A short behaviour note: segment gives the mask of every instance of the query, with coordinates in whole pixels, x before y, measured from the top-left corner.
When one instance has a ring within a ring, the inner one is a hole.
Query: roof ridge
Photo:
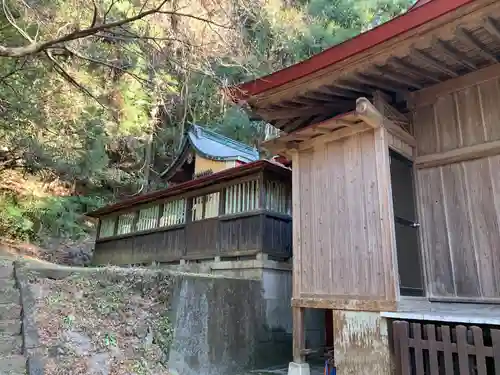
[[[205,127],[201,126],[202,125],[193,124],[194,126],[198,128],[210,138],[214,139],[215,140],[220,140],[225,141],[231,145],[238,146],[242,149],[246,150],[250,153],[256,152],[256,148],[248,145],[244,143],[233,139],[223,135]]]

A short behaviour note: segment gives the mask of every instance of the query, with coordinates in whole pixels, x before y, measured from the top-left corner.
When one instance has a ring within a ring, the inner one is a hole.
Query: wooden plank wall
[[[385,129],[381,128],[329,143],[307,151],[296,153],[293,160],[293,178],[294,264],[294,297],[297,301],[296,305],[311,307],[307,300],[325,301],[315,307],[366,310],[390,309],[390,303],[377,304],[373,301],[395,301],[397,297],[394,258],[393,224],[387,138]]]
[[[500,140],[500,83],[497,78],[440,97],[435,103],[416,108],[414,112],[414,126],[417,143],[417,179],[424,255],[426,260],[428,292],[430,296],[439,299],[447,299],[487,301],[500,299],[500,190],[500,156],[487,156],[480,158],[473,154],[459,162],[425,168],[418,168],[419,157],[431,158],[450,151]]]

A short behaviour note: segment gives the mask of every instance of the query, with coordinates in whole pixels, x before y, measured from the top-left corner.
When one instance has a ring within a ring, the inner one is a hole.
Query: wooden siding
[[[463,297],[500,298],[500,254],[497,250],[500,243],[500,208],[498,204],[500,193],[500,155],[486,158],[426,169],[418,170],[418,182],[420,189],[421,219],[429,279],[429,293],[435,297]]]
[[[380,308],[395,308],[391,305],[397,298],[395,270],[392,206],[387,142],[385,129],[381,128],[325,144],[310,151],[302,151],[294,155],[293,164],[294,275],[294,294],[295,304],[311,307],[311,303],[304,304],[306,299],[326,300],[338,308],[376,310]],[[345,301],[346,305],[336,304],[334,300]]]
[[[292,231],[291,218],[283,215],[279,216],[271,214],[264,215],[263,223],[264,231],[262,240],[264,253],[271,254],[277,257],[284,258],[288,258],[292,256]]]
[[[208,219],[191,223],[186,227],[187,249],[187,257],[194,257],[198,258],[202,256],[212,257],[217,255],[218,251],[218,219]]]
[[[261,227],[262,219],[261,215],[251,215],[232,219],[230,220],[222,220],[220,224],[220,255],[224,256],[243,251],[257,251],[262,248],[261,244],[262,240],[262,234]]]
[[[500,119],[500,79],[494,79],[439,97],[435,103],[416,108],[414,112],[414,127],[417,144],[417,152],[418,156],[437,154],[464,147],[500,140],[500,127],[498,123]]]
[[[225,257],[233,257],[261,252],[271,255],[275,258],[286,259],[291,257],[291,219],[263,211],[202,220],[168,228],[159,228],[154,230],[101,239],[96,242],[93,263],[98,264],[112,264],[116,265],[137,264],[146,264],[154,262],[171,262],[183,259],[206,259],[218,256]]]
[[[439,97],[435,103],[416,108],[414,114],[414,126],[417,143],[417,177],[419,210],[428,286],[430,298],[472,301],[500,301],[500,254],[498,250],[500,243],[500,162],[500,147],[491,148],[488,154],[472,152],[476,147],[500,140],[500,81],[496,78]],[[447,159],[442,157],[451,153],[455,156]],[[432,164],[433,158],[439,162]]]
[[[180,259],[185,253],[186,245],[185,232],[183,226],[171,229],[123,238],[107,240],[96,243],[96,245],[93,262],[96,264],[112,264],[116,265],[135,264],[146,264],[154,262],[168,262]]]

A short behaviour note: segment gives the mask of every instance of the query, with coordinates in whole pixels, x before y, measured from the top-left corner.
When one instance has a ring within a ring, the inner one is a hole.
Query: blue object
[[[328,363],[328,361],[325,361],[325,375],[336,375],[336,370],[335,366],[330,366]]]
[[[161,177],[167,180],[173,176],[177,170],[186,160],[191,150],[202,157],[210,160],[225,161],[239,161],[245,163],[249,163],[259,159],[259,152],[255,148],[231,139],[206,128],[194,124],[193,123],[185,134],[177,156],[176,158],[166,170],[161,173]]]

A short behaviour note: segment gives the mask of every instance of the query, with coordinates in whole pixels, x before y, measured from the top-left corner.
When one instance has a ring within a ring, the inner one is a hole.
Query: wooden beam
[[[410,49],[411,56],[431,66],[435,69],[440,71],[452,77],[457,77],[459,74],[454,71],[450,69],[443,63],[437,60],[433,57],[424,52],[419,50],[415,48]]]
[[[499,41],[500,41],[500,29],[497,24],[495,20],[490,17],[487,17],[484,23],[484,28],[493,36]]]
[[[486,81],[500,77],[500,64],[496,64],[453,79],[451,79],[440,84],[418,91],[409,94],[408,100],[408,104],[413,107],[425,106],[433,103],[441,96],[443,96]]]
[[[412,87],[418,89],[422,89],[423,87],[422,85],[414,81],[409,79],[405,76],[396,72],[391,71],[386,67],[375,65],[375,69],[386,77],[398,83]]]
[[[449,44],[449,43],[438,38],[435,38],[434,43],[435,46],[446,54],[450,58],[457,63],[462,65],[472,70],[476,70],[477,68],[476,64],[471,61],[466,55]]]
[[[416,147],[416,139],[409,133],[405,130],[388,119],[384,119],[383,127],[391,134],[396,137],[413,147]]]
[[[325,85],[312,92],[316,92],[324,94],[329,95],[339,96],[345,98],[355,99],[360,96],[354,92],[343,89],[330,87]]]
[[[258,114],[269,120],[291,119],[295,118],[306,117],[304,116],[310,117],[314,115],[320,114],[335,113],[335,108],[328,106],[323,105],[321,106],[315,106],[295,108],[292,107],[288,108],[264,109],[264,108],[257,111]]]
[[[416,168],[429,168],[472,160],[491,156],[500,155],[500,140],[491,142],[465,147],[441,153],[417,157],[415,161]]]
[[[383,117],[381,114],[369,100],[365,98],[359,98],[356,102],[356,112],[359,117],[367,124],[373,128],[377,128],[383,125]]]
[[[324,102],[334,102],[338,100],[344,101],[347,99],[352,98],[348,96],[341,96],[340,94],[336,94],[332,93],[328,94],[315,91],[317,92],[308,92],[303,95],[304,98],[321,101]]]
[[[393,57],[388,60],[388,63],[395,66],[400,68],[401,69],[422,77],[427,80],[435,83],[439,83],[442,81],[434,76],[433,73],[429,72],[405,62],[395,57]]]
[[[293,131],[298,128],[303,126],[308,123],[311,117],[312,116],[304,116],[306,117],[302,117],[296,118],[286,124],[282,129],[284,131],[288,133]]]
[[[488,49],[483,43],[478,40],[467,30],[462,27],[458,27],[456,31],[457,37],[462,41],[477,49],[481,56],[487,60],[489,60],[494,63],[498,63],[498,58],[492,53]]]
[[[337,88],[345,90],[352,91],[357,93],[364,94],[366,93],[366,90],[364,90],[361,88],[360,88],[354,84],[343,81],[344,82],[340,81],[339,82],[335,82],[332,86],[333,88]]]
[[[401,87],[395,87],[392,83],[385,81],[381,79],[366,75],[366,74],[359,73],[352,76],[354,79],[366,85],[371,86],[377,89],[392,92],[399,92],[406,91],[401,89]]]
[[[344,127],[340,129],[330,132],[330,134],[320,136],[301,142],[298,146],[298,150],[305,150],[335,141],[355,135],[373,129],[363,122],[349,127]]]
[[[350,298],[344,297],[340,298],[333,296],[328,298],[313,297],[303,298],[292,298],[292,308],[303,307],[307,308],[326,309],[341,310],[356,311],[377,312],[386,311],[388,312],[397,310],[397,302],[388,300],[371,300],[367,299],[365,300],[354,297]]]

